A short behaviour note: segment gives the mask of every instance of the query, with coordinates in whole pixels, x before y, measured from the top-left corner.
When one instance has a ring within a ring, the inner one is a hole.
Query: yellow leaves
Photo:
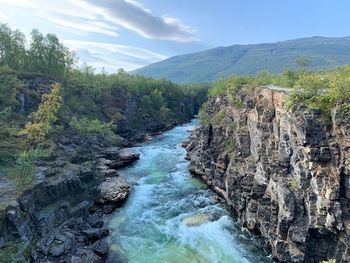
[[[33,144],[43,142],[46,138],[52,131],[52,123],[57,120],[57,114],[61,104],[61,98],[59,95],[60,84],[56,83],[52,85],[50,93],[42,95],[42,100],[38,107],[38,110],[31,115],[32,121],[28,122],[25,127],[20,133],[20,135],[24,135],[27,141]]]
[[[39,105],[38,110],[32,114],[33,120],[36,123],[50,123],[54,122],[57,118],[56,116],[60,106],[61,101],[61,97],[59,95],[60,84],[56,83],[52,85],[51,92],[42,96],[42,101]]]

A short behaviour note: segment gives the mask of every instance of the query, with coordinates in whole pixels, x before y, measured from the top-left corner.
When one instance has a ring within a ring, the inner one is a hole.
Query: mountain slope
[[[308,67],[311,69],[320,69],[333,67],[350,63],[350,37],[339,37],[335,38],[319,37],[311,37],[272,43],[248,45],[235,45],[227,47],[220,47],[196,53],[172,57],[163,61],[149,65],[134,71],[133,73],[158,78],[164,78],[178,82],[212,81],[221,75],[238,74],[254,74],[263,70],[268,70],[273,73],[277,73],[289,68],[296,68],[300,67],[296,62],[297,58],[304,57],[311,61]]]

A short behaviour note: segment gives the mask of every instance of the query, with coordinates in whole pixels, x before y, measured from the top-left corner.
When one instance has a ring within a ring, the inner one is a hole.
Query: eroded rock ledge
[[[116,169],[136,161],[140,156],[130,148],[106,147],[101,148],[91,144],[94,155],[75,152],[75,146],[69,145],[69,152],[65,146],[61,148],[58,160],[41,162],[37,172],[41,174],[42,181],[26,191],[5,210],[1,232],[0,243],[15,241],[18,245],[19,252],[23,257],[23,261],[34,262],[104,262],[108,252],[108,244],[106,238],[110,232],[104,223],[106,216],[122,205],[128,196],[131,186],[118,174]],[[77,164],[77,159],[91,162],[92,168],[88,168],[81,164]]]
[[[264,88],[257,88],[251,93],[241,93],[235,96],[244,103],[244,107],[237,107],[229,99],[227,95],[221,95],[209,100],[207,112],[211,117],[220,112],[225,117],[216,125],[209,124],[201,126],[192,132],[187,148],[191,171],[201,177],[205,182],[226,199],[227,203],[236,211],[240,222],[251,231],[260,235],[266,240],[266,244],[271,250],[273,257],[282,262],[317,262],[321,260],[335,258],[339,262],[350,262],[350,149],[350,122],[345,122],[337,110],[333,108],[331,125],[326,125],[322,122],[319,109],[309,110],[287,111],[283,105],[286,94]]]

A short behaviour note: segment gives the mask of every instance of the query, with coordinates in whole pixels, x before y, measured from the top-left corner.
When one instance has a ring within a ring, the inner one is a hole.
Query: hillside
[[[149,65],[134,71],[133,73],[158,78],[163,78],[182,83],[187,82],[193,82],[210,81],[216,79],[219,75],[242,74],[254,74],[263,70],[267,70],[273,73],[278,73],[288,68],[296,68],[301,67],[296,61],[300,58],[304,58],[310,61],[308,69],[324,69],[346,64],[350,63],[350,37],[329,38],[325,37],[311,37],[272,43],[248,45],[235,45],[227,47],[220,47],[196,53],[172,57],[163,61]]]

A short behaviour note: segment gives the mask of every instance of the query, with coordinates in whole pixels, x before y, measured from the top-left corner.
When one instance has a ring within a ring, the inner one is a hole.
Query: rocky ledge
[[[25,192],[5,210],[4,216],[1,220],[1,231],[0,246],[12,241],[18,245],[19,258],[23,254],[23,261],[34,262],[104,262],[108,251],[108,244],[106,238],[110,231],[104,224],[106,216],[122,205],[129,193],[130,187],[126,181],[118,174],[116,169],[131,163],[139,158],[139,154],[135,153],[132,148],[102,147],[91,146],[95,152],[93,156],[88,152],[89,157],[75,151],[77,147],[70,145],[69,150],[62,144],[58,160],[41,162],[38,168],[38,175],[40,179],[35,186]],[[76,163],[80,159],[89,163],[93,167],[88,169],[85,165]]]
[[[201,178],[218,193],[223,196],[236,213],[240,223],[251,231],[263,237],[274,258],[281,262],[318,262],[325,259],[335,259],[339,262],[350,262],[350,123],[343,118],[336,108],[332,110],[332,123],[324,124],[319,110],[298,109],[286,110],[283,104],[287,94],[264,88],[257,88],[252,92],[241,92],[235,95],[237,100],[230,100],[229,95],[220,95],[208,101],[207,114],[217,120],[215,123],[200,126],[191,134],[189,142],[185,143],[190,161],[190,170]],[[237,99],[243,102],[238,104]]]

